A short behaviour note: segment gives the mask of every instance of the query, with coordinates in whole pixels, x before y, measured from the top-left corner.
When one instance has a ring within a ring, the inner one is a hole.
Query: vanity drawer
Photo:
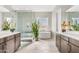
[[[69,42],[79,47],[79,40],[74,39],[70,38],[69,37]]]
[[[6,42],[6,53],[13,53],[14,51],[14,49],[15,45],[14,47],[15,43],[14,40],[16,39],[13,39]]]
[[[61,47],[60,51],[63,53],[68,53],[69,48],[68,45],[68,41],[61,39]]]
[[[6,41],[9,40],[14,39],[14,35],[8,37],[6,37]]]
[[[1,43],[0,46],[0,53],[6,53],[6,44],[5,43]]]
[[[20,33],[16,34],[15,33],[15,37],[20,37]]]
[[[79,47],[76,46],[71,43],[69,43],[70,49],[70,51],[68,52],[73,53],[79,53]]]
[[[1,38],[0,41],[0,43],[3,43],[5,39],[6,38]]]
[[[63,35],[61,35],[61,39],[63,39],[67,41],[68,41],[68,37]]]
[[[15,52],[17,48],[18,49],[20,45],[21,41],[20,42],[20,37],[17,37],[15,43]]]

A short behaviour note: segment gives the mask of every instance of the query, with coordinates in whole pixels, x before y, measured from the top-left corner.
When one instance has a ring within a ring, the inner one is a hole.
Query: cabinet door
[[[10,40],[6,42],[6,51],[7,53],[11,53],[14,52],[14,39],[10,39]]]
[[[20,44],[20,37],[17,37],[16,40],[16,45],[15,49],[17,50],[19,48]]]
[[[21,41],[21,34],[19,33],[15,35],[15,51],[19,48]]]
[[[60,52],[61,46],[60,48],[61,43],[60,45],[61,41],[60,36],[58,33],[56,36],[56,45]]]
[[[4,45],[0,44],[0,53],[3,53],[3,46]]]
[[[5,43],[1,43],[0,46],[0,53],[5,53],[6,51],[6,47]]]
[[[68,42],[61,38],[61,52],[64,53],[68,53]]]
[[[70,53],[79,53],[79,47],[76,46],[70,43],[69,46],[70,44]]]

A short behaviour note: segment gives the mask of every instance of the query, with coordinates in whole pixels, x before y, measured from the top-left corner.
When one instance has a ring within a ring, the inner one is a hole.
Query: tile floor
[[[21,46],[18,50],[18,51],[15,52],[18,53],[59,53],[59,52],[55,44],[55,41],[51,39],[46,39],[48,40],[40,40],[36,42],[21,42]]]

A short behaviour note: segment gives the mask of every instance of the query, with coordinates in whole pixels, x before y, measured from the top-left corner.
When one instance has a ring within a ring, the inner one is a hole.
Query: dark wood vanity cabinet
[[[0,53],[5,53],[6,51],[5,52],[6,48],[5,43],[1,43],[0,46]]]
[[[79,47],[76,46],[70,43],[70,52],[68,53],[79,53]]]
[[[17,49],[18,49],[20,45],[21,41],[20,34],[21,33],[15,35],[16,40],[15,38],[15,52],[16,50]]]
[[[68,53],[68,49],[69,51],[68,46],[68,40],[67,42],[68,38],[62,35],[61,36],[61,52],[64,53]]]
[[[56,34],[56,45],[59,51],[63,53],[67,53],[68,51],[68,38],[62,35],[58,34]]]
[[[15,46],[14,39],[12,39],[6,42],[6,53],[10,53],[14,52],[14,46],[15,48],[14,44]]]
[[[60,52],[65,53],[79,53],[79,40],[78,39],[74,39],[70,37],[60,34],[56,34],[56,45]]]
[[[60,34],[56,34],[56,45],[59,51],[60,51],[61,47],[61,43]]]
[[[70,38],[69,44],[70,48],[70,53],[79,53],[79,40],[77,40]]]
[[[12,53],[16,51],[19,47],[21,42],[20,41],[20,37],[21,39],[20,34],[21,33],[15,33],[17,34],[10,35],[3,38],[0,38],[0,53]]]
[[[5,38],[1,38],[0,41],[0,53],[5,53],[6,51],[6,47]]]

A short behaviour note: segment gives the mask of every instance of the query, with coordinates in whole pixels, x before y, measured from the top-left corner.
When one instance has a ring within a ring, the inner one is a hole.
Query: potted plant
[[[38,41],[39,31],[39,25],[36,21],[32,23],[32,30],[33,36],[35,41]]]
[[[75,31],[79,31],[79,24],[76,24],[72,25],[72,26]]]
[[[2,25],[2,30],[9,30],[10,28],[10,24],[6,21],[4,21]]]

